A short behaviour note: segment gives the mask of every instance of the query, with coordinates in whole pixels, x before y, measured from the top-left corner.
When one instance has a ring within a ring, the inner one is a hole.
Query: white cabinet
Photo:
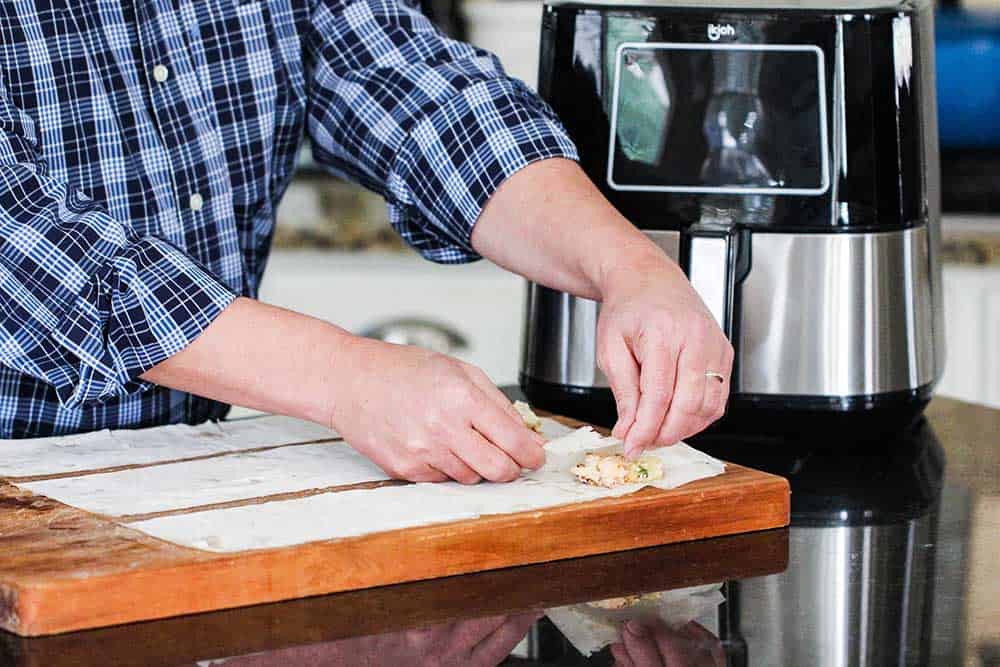
[[[1000,265],[982,266],[962,264],[947,264],[943,270],[946,354],[945,371],[936,393],[1000,408]]]
[[[261,289],[260,300],[330,321],[354,333],[363,333],[375,327],[391,324],[398,331],[409,331],[412,336],[435,337],[435,332],[448,332],[436,338],[457,335],[466,344],[450,353],[482,368],[499,384],[516,383],[522,331],[524,280],[486,261],[454,266],[435,265],[412,254],[392,253],[352,253],[276,250],[270,259]],[[425,322],[430,326],[415,325],[414,321]]]

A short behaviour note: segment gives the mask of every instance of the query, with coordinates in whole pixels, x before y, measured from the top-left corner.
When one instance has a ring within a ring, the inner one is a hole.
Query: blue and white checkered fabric
[[[6,0],[0,4],[0,312],[0,437],[25,437],[115,427],[135,427],[222,417],[228,406],[140,381],[140,374],[188,345],[237,295],[255,296],[267,256],[277,205],[289,181],[304,130],[310,135],[316,160],[334,172],[382,193],[389,204],[392,222],[405,239],[428,258],[444,263],[475,259],[468,237],[484,203],[506,177],[534,160],[557,156],[576,158],[575,149],[549,108],[518,81],[507,78],[493,56],[442,36],[416,9],[394,0]]]

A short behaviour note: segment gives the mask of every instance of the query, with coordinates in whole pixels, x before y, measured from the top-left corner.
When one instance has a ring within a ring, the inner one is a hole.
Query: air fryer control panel
[[[616,191],[691,193],[722,195],[808,196],[825,194],[830,188],[824,53],[819,47],[802,45],[639,42],[624,42],[616,49],[611,93],[607,185]]]

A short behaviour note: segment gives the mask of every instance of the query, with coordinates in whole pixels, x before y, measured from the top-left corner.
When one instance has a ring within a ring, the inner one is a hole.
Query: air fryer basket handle
[[[734,309],[737,285],[742,276],[739,264],[741,231],[732,225],[712,223],[700,223],[689,226],[682,234],[680,262],[690,281],[730,341],[734,339]]]

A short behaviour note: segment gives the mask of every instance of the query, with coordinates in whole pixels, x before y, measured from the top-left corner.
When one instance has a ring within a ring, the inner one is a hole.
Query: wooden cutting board
[[[550,508],[271,549],[221,554],[183,547],[148,536],[128,526],[127,521],[86,512],[34,494],[0,478],[0,627],[23,636],[36,636],[392,584],[781,527],[789,522],[789,487],[785,479],[729,463],[724,474],[667,491],[649,488],[630,495]],[[569,426],[580,423],[559,418]]]
[[[556,561],[279,602],[42,637],[20,637],[0,631],[0,664],[8,667],[173,667],[232,656],[241,656],[345,639],[387,634],[487,616],[501,616],[610,598],[651,593],[784,572],[788,565],[788,528],[698,540],[561,561]]]

